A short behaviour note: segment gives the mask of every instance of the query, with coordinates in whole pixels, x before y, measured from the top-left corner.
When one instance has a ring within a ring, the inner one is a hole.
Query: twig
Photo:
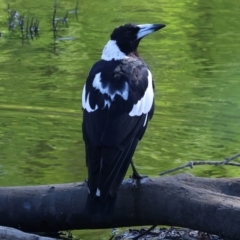
[[[240,153],[237,154],[231,157],[227,158],[225,158],[225,161],[224,159],[223,164],[226,164],[235,159],[239,157],[240,155]]]
[[[26,29],[25,30],[26,34],[26,38],[29,44],[29,16],[27,19]]]
[[[62,19],[62,23],[66,25],[67,28],[68,26],[68,22],[67,24],[68,18],[68,12],[66,12],[66,14],[64,18]]]
[[[7,5],[7,10],[9,16],[11,11],[10,7],[9,2]]]
[[[70,14],[76,13],[75,14],[77,21],[78,19],[78,14],[79,10],[78,9],[79,1],[77,1],[75,9],[68,12]]]
[[[231,163],[229,162],[239,157],[240,155],[240,153],[237,154],[231,157],[227,158],[224,159],[226,160],[218,161],[189,161],[189,162],[177,167],[160,173],[159,175],[163,175],[182,169],[188,167],[193,168],[194,165],[212,165],[216,166],[223,165],[228,165],[240,167],[240,165],[239,163],[231,162]]]
[[[154,227],[155,229],[157,225],[154,225],[142,233],[137,236],[133,238],[132,239],[132,240],[136,240],[147,234],[151,232],[152,229],[153,231]]]
[[[54,0],[54,9],[58,8],[57,7],[57,0]]]
[[[39,25],[40,21],[38,20],[37,19],[33,26],[35,37],[36,38],[40,37],[39,36]]]
[[[30,27],[29,28],[30,36],[33,41],[34,37],[34,18],[32,18]]]
[[[57,26],[58,22],[56,20],[55,22],[56,12],[56,8],[54,8],[54,10],[52,20],[52,24],[54,36],[54,40],[58,34],[57,30]]]

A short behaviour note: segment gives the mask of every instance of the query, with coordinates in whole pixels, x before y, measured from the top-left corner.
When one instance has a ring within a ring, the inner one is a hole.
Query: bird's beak
[[[165,27],[167,25],[163,24],[145,24],[141,25],[136,25],[140,28],[137,34],[137,39],[140,39],[147,35],[156,31],[160,29]]]

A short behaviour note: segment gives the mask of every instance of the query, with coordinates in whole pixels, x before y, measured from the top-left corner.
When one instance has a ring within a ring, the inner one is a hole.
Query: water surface
[[[54,3],[46,0],[38,1],[23,0],[9,1],[0,0],[0,30],[4,35],[0,39],[0,174],[1,186],[6,186],[63,183],[81,181],[87,177],[84,156],[84,148],[81,130],[82,113],[80,105],[81,91],[91,65],[100,58],[101,51],[113,28],[126,22],[143,23],[166,23],[167,27],[143,39],[139,48],[140,55],[149,64],[155,80],[156,90],[156,111],[144,137],[140,143],[134,156],[136,165],[140,172],[156,177],[160,172],[194,159],[216,160],[233,155],[239,151],[240,137],[240,86],[239,82],[240,64],[240,53],[239,40],[240,36],[239,19],[240,2],[236,0],[231,1],[223,0],[204,1],[194,0],[181,2],[176,0],[142,1],[110,1],[79,1],[80,12],[77,20],[74,14],[68,16],[69,29],[59,24],[58,36],[64,38],[54,43],[51,23]],[[40,19],[40,38],[22,42],[18,28],[13,33],[7,29],[7,3],[26,17]],[[202,166],[192,170],[186,169],[182,171],[205,177],[239,177],[240,169],[229,167],[220,167]],[[111,233],[105,229],[94,231],[79,231],[74,234],[82,239],[108,239]],[[58,0],[57,17],[64,17],[67,10],[74,10],[76,1]]]

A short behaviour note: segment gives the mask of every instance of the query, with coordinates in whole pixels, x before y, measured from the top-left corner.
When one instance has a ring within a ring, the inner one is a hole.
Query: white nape
[[[100,197],[101,192],[100,192],[99,188],[97,188],[96,195],[96,196]]]
[[[129,86],[127,82],[124,83],[124,89],[121,91],[115,90],[112,94],[109,90],[109,84],[104,88],[103,88],[101,80],[101,73],[97,73],[93,81],[93,86],[94,88],[99,90],[102,94],[108,94],[106,95],[110,96],[111,100],[113,100],[116,94],[121,96],[124,100],[127,100],[128,98],[129,90]],[[107,104],[109,108],[110,105],[110,101],[105,102],[105,107]]]
[[[115,60],[122,60],[126,58],[127,58],[126,54],[125,54],[121,51],[117,45],[115,40],[109,40],[105,46],[102,52],[102,53],[101,59],[104,60],[108,61]]]
[[[134,104],[132,109],[129,114],[131,116],[139,116],[143,114],[147,114],[150,110],[152,106],[153,102],[154,94],[153,88],[152,75],[150,71],[148,69],[148,86],[145,92],[143,97],[135,104]]]
[[[86,100],[86,86],[85,84],[83,89],[82,96],[82,107],[88,112],[92,112],[97,110],[98,108],[97,104],[96,106],[95,104],[95,108],[93,109],[92,109],[89,102],[90,93],[88,93],[87,98]]]

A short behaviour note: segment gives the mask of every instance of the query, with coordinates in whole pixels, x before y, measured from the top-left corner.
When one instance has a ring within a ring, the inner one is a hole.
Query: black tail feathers
[[[87,199],[87,203],[86,206],[88,215],[89,215],[92,217],[98,216],[103,217],[110,217],[113,215],[116,202],[117,196],[113,197],[109,195],[106,199],[107,200],[103,201],[97,196],[91,196],[91,194],[89,194]]]

